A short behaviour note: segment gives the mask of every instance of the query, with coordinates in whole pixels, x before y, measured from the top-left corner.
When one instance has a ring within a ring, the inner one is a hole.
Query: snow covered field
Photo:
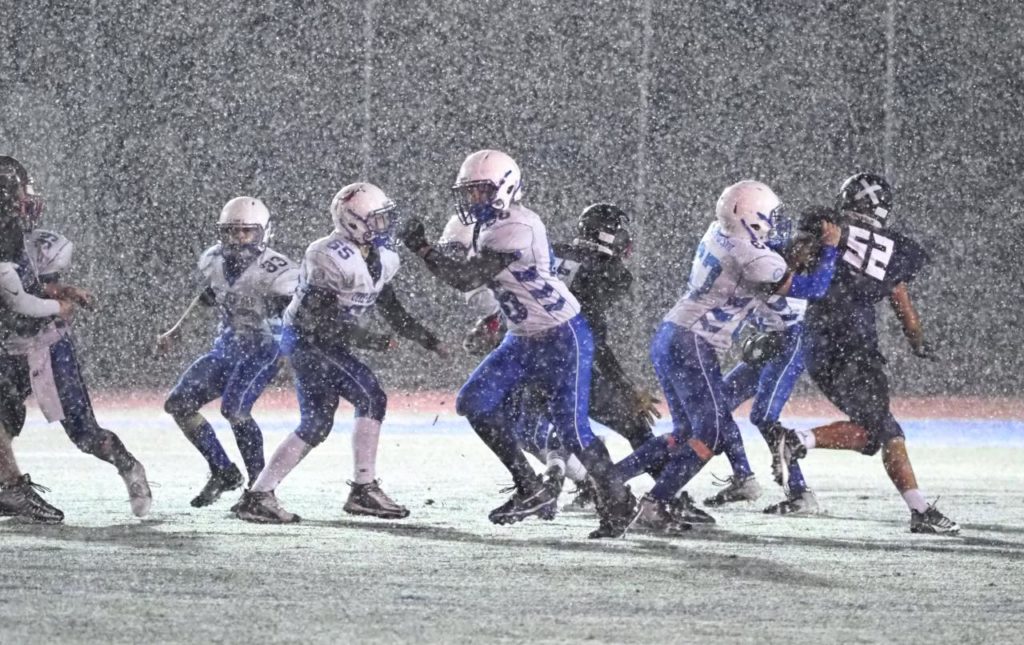
[[[144,522],[130,516],[125,492],[112,467],[77,452],[59,429],[33,416],[16,446],[23,469],[54,490],[46,497],[67,513],[65,526],[39,526],[0,521],[0,642],[249,642],[654,642],[964,642],[1024,642],[1024,421],[907,421],[911,455],[924,491],[964,527],[956,539],[910,535],[906,509],[886,478],[878,459],[816,450],[804,469],[828,515],[800,519],[763,516],[758,510],[780,496],[770,485],[767,449],[752,437],[747,447],[767,493],[757,504],[718,510],[718,526],[676,540],[631,534],[622,540],[593,542],[584,537],[597,521],[592,515],[562,514],[550,523],[533,520],[508,528],[489,524],[486,511],[503,501],[504,472],[462,421],[451,416],[395,415],[385,424],[379,468],[386,490],[413,510],[410,519],[394,522],[350,518],[341,511],[351,470],[347,414],[340,414],[335,434],[303,463],[278,491],[282,503],[305,518],[298,526],[254,526],[228,516],[234,494],[208,509],[192,509],[187,502],[205,480],[205,465],[169,419],[153,406],[134,409],[100,409],[99,416],[146,465],[154,485],[154,513]],[[258,413],[267,434],[268,455],[296,420],[290,411]],[[694,483],[691,490],[699,500],[714,491],[712,473],[728,474],[721,456]],[[612,434],[608,443],[616,458],[625,454],[626,444]],[[222,420],[215,420],[230,454],[238,454]],[[637,492],[651,486],[645,477],[632,485]]]

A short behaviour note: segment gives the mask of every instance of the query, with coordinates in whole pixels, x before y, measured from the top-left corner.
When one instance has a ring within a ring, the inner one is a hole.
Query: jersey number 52
[[[862,272],[880,281],[884,280],[887,268],[895,246],[894,241],[873,231],[854,226],[849,226],[845,252],[842,259]]]

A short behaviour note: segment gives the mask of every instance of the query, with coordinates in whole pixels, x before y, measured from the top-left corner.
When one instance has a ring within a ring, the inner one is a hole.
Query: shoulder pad
[[[47,275],[59,273],[66,271],[71,268],[73,245],[69,239],[59,233],[37,229],[31,232],[28,237],[29,246],[35,262],[36,269],[39,275]]]
[[[221,251],[221,246],[219,243],[209,248],[201,254],[197,264],[198,270],[204,275],[209,275],[213,264],[216,258],[220,257]]]

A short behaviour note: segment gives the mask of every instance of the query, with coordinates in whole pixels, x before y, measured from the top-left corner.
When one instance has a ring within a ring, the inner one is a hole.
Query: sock
[[[516,486],[521,490],[527,490],[537,479],[535,472],[523,453],[514,437],[502,427],[485,418],[475,416],[471,418],[467,416],[471,426],[484,443],[488,446],[510,473]]]
[[[569,479],[578,484],[585,481],[587,477],[587,470],[575,455],[570,455],[566,463],[566,475]]]
[[[231,428],[233,432],[247,472],[250,484],[256,480],[265,465],[263,438],[260,428],[252,418],[247,418],[233,421]]]
[[[623,481],[627,481],[643,473],[663,469],[678,446],[678,440],[673,434],[663,434],[652,438],[630,455],[619,462],[615,466],[619,476]]]
[[[629,497],[629,492],[615,465],[611,462],[611,458],[603,441],[595,439],[580,453],[580,461],[587,469],[589,479],[594,485],[597,494],[599,515],[604,517],[606,510],[610,511],[620,507]]]
[[[133,455],[129,452],[117,435],[108,430],[99,428],[90,444],[90,449],[83,451],[115,466],[119,474],[123,475],[129,472],[137,462]]]
[[[908,507],[913,511],[923,512],[927,510],[928,505],[922,492],[918,489],[911,489],[901,493],[901,494]]]
[[[738,439],[733,441],[727,441],[724,450],[732,468],[734,476],[739,479],[743,479],[752,475],[753,473],[746,455],[744,446],[741,440]]]
[[[677,455],[663,468],[661,475],[650,492],[651,496],[658,500],[669,501],[700,471],[707,462],[698,455],[691,446],[685,445],[682,451]]]
[[[211,426],[202,415],[195,413],[187,417],[175,417],[176,421],[188,440],[196,447],[207,462],[210,468],[214,472],[227,468],[233,464],[219,442]]]
[[[789,466],[788,487],[790,496],[797,497],[807,490],[807,485],[797,460],[792,460]]]
[[[288,435],[275,451],[270,461],[262,471],[256,481],[250,488],[255,492],[273,492],[296,465],[312,450],[312,446],[303,441],[298,435],[293,432]]]
[[[356,417],[352,436],[354,465],[354,474],[353,479],[356,484],[367,484],[373,482],[376,478],[375,469],[381,422],[367,417]]]
[[[0,424],[0,484],[10,484],[15,482],[22,475],[15,459],[12,444],[12,438],[3,424]]]
[[[556,470],[564,476],[566,472],[566,462],[559,450],[558,451],[553,450],[548,452],[545,460],[547,473],[553,474]]]
[[[805,447],[809,450],[815,448],[816,444],[816,438],[812,429],[804,429],[802,430],[795,430],[795,433]]]

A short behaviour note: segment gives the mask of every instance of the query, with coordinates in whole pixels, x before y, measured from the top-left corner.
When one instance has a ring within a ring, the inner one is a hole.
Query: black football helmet
[[[43,197],[37,190],[31,177],[23,165],[15,158],[8,156],[0,156],[0,172],[15,177],[21,189],[17,202],[12,205],[11,211],[20,214],[22,227],[26,232],[35,228],[41,219],[45,201]]]
[[[885,228],[892,205],[892,190],[890,185],[884,177],[878,174],[869,172],[861,172],[851,176],[844,181],[837,196],[836,209],[839,213],[849,215],[861,220],[875,228]]]
[[[630,221],[629,217],[620,207],[607,203],[595,203],[585,208],[579,216],[575,243],[582,243],[594,247],[599,251],[615,257],[624,257],[629,255],[632,247],[632,241],[631,236],[626,226]]]

